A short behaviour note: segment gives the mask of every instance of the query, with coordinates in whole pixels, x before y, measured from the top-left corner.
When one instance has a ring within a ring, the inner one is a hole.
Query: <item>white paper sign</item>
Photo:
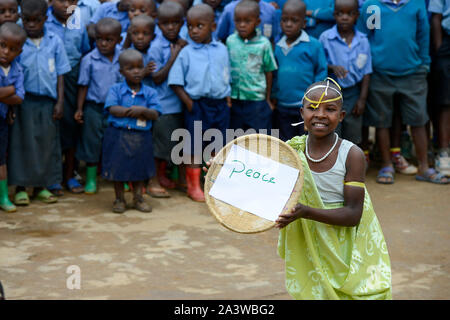
[[[209,193],[213,197],[236,207],[272,221],[276,220],[283,209],[292,192],[299,174],[299,170],[262,156],[248,150],[237,145],[233,145]]]

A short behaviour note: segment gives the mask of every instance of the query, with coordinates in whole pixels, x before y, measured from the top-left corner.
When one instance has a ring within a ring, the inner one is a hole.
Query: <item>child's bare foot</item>
[[[156,177],[152,177],[154,178],[150,179],[149,184],[147,189],[149,195],[155,198],[168,198],[171,196],[170,195],[167,190],[160,185],[157,178]]]

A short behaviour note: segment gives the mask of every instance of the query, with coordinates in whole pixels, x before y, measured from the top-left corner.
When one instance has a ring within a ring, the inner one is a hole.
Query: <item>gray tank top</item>
[[[345,165],[348,153],[351,148],[354,144],[347,140],[343,139],[339,148],[338,152],[338,156],[335,163],[331,169],[327,171],[323,172],[315,172],[311,170],[314,180],[322,200],[325,203],[344,203],[344,196],[343,192],[344,186],[344,180],[346,172],[346,168]]]

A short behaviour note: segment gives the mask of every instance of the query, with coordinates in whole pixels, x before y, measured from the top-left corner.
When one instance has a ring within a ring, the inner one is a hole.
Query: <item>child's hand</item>
[[[277,5],[279,4],[273,1],[269,3],[271,4],[269,5],[271,5],[276,9],[280,9],[279,5]]]
[[[59,102],[57,102],[54,107],[53,114],[53,120],[58,120],[62,119],[63,115],[63,103]]]
[[[348,72],[344,67],[340,66],[332,65],[334,66],[330,66],[330,68],[337,77],[341,79],[346,77],[348,73]]]
[[[231,97],[227,96],[226,99],[227,106],[230,108],[232,107],[232,101]]]
[[[156,69],[156,63],[154,61],[151,61],[145,66],[144,71],[144,77],[146,77],[153,73]]]
[[[7,121],[8,125],[12,125],[14,123],[16,116],[16,115],[13,109],[10,107],[7,114]]]
[[[144,111],[148,109],[147,108],[142,106],[131,106],[128,111],[127,114],[128,117],[137,118],[141,118]]]
[[[268,99],[266,100],[269,106],[272,111],[275,109],[275,106],[270,99]]]
[[[181,38],[179,38],[176,43],[177,45],[181,46],[181,48],[185,47],[188,43],[187,41]]]
[[[75,121],[79,124],[83,124],[84,123],[83,118],[83,111],[81,110],[77,110],[74,115],[74,117]]]
[[[299,203],[289,212],[284,214],[280,214],[278,218],[275,222],[277,222],[275,226],[279,229],[281,229],[285,227],[292,222],[302,217],[306,214],[308,207]]]
[[[356,116],[361,116],[363,113],[365,109],[366,101],[365,99],[358,99],[352,111],[352,115],[353,114]]]
[[[214,157],[210,158],[210,160],[206,162],[206,167],[202,167],[203,171],[206,173],[208,172],[209,168],[210,167],[212,162],[213,162],[214,158],[212,158]]]
[[[192,99],[188,99],[190,100],[186,102],[186,107],[189,112],[192,112],[193,108],[193,104],[194,104]]]

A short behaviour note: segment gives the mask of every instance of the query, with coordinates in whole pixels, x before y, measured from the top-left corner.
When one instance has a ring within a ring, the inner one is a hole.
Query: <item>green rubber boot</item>
[[[96,180],[97,176],[97,166],[87,166],[86,169],[86,177],[85,190],[85,194],[95,194],[97,191],[97,184]]]
[[[17,209],[15,205],[9,200],[8,193],[8,187],[7,180],[0,180],[0,208],[7,212],[13,212],[17,211]]]

